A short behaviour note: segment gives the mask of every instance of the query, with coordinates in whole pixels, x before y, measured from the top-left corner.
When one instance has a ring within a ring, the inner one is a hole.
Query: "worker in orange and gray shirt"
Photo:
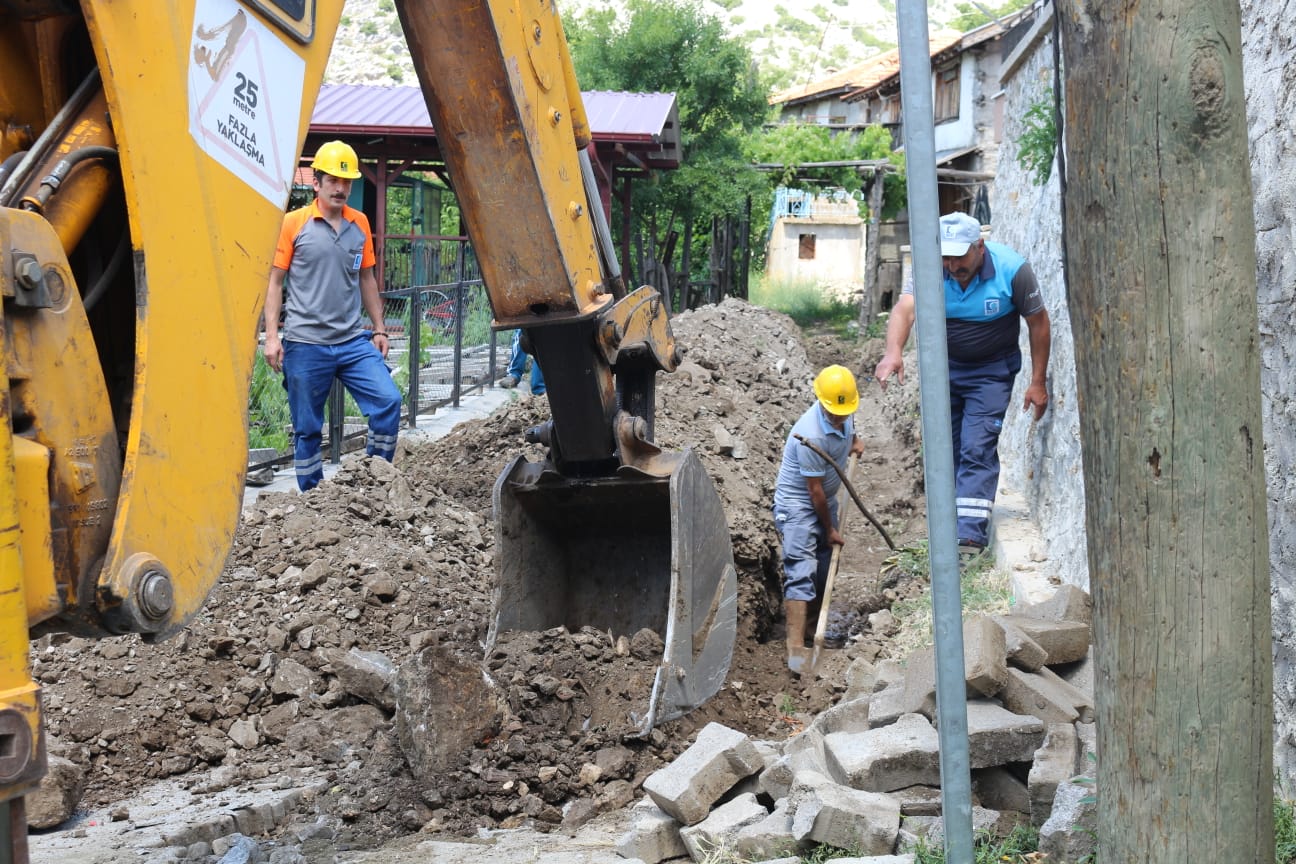
[[[402,398],[385,364],[389,346],[375,271],[376,258],[367,216],[346,204],[353,181],[361,176],[355,151],[342,141],[330,141],[320,146],[313,162],[315,202],[285,215],[268,284],[265,306],[266,336],[263,354],[273,370],[283,372],[294,432],[294,465],[298,487],[305,492],[324,479],[321,446],[324,408],[335,377],[342,382],[370,423],[366,452],[392,461],[397,440]],[[375,326],[371,332],[362,322],[361,306]],[[279,325],[280,311],[285,311],[281,335]],[[284,303],[285,278],[290,290]]]

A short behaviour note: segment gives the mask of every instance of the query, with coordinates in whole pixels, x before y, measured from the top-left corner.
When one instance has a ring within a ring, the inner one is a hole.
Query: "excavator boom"
[[[0,431],[0,733],[0,800],[10,801],[13,860],[23,861],[21,799],[45,772],[39,689],[30,677],[28,632],[59,630],[92,636],[136,632],[152,640],[175,632],[197,613],[225,563],[238,522],[247,456],[247,396],[270,257],[337,23],[307,2],[296,18],[275,3],[67,0],[0,0],[0,288],[3,294],[0,392],[9,422]]]
[[[583,159],[590,135],[560,17],[551,0],[427,0],[399,5],[399,13],[454,190],[479,259],[498,328],[521,327],[544,374],[552,420],[530,436],[550,448],[542,466],[518,459],[501,473],[494,490],[498,578],[489,644],[508,631],[591,626],[621,634],[652,628],[666,643],[653,694],[645,694],[641,731],[703,703],[720,688],[728,669],[736,627],[736,580],[726,519],[714,487],[693,453],[663,453],[652,441],[655,375],[674,370],[679,360],[662,298],[649,286],[626,293],[619,280],[609,237],[599,231],[600,200]]]

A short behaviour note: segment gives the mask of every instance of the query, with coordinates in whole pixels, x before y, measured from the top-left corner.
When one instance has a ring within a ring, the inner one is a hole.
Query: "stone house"
[[[1023,31],[1039,11],[1033,6],[963,34],[945,29],[929,36],[941,211],[966,210],[990,223],[988,184],[993,178],[1003,129],[1003,107],[999,77],[1000,64],[1015,43],[1010,37]],[[845,293],[863,297],[866,307],[875,312],[889,308],[900,286],[903,271],[901,250],[908,242],[907,213],[885,223],[860,218],[857,224],[845,219],[840,207],[797,208],[798,196],[779,196],[772,214],[766,271],[772,274],[800,274],[812,278],[830,267],[837,276],[822,281],[841,293],[843,284],[851,286]],[[822,124],[840,134],[851,134],[872,125],[881,125],[891,133],[894,149],[903,151],[903,119],[901,110],[898,48],[825,78],[779,92],[769,100],[779,109],[778,121]],[[856,166],[870,177],[865,188],[869,206],[858,208],[863,215],[880,211],[881,177],[887,166],[868,163]],[[859,278],[840,264],[844,261],[859,262]],[[826,263],[816,266],[807,262],[822,258]],[[869,255],[870,240],[877,248]]]

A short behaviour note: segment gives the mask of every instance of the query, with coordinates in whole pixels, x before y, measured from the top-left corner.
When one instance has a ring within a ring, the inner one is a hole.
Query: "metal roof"
[[[390,87],[342,84],[326,84],[321,87],[310,125],[312,132],[344,134],[435,135],[421,89],[413,86]],[[671,93],[637,93],[590,91],[582,94],[592,134],[596,142],[634,142],[677,145],[679,138],[675,95]]]
[[[614,141],[629,141],[678,142],[679,137],[675,93],[639,93],[596,91],[585,91],[582,95],[591,131],[594,137]]]

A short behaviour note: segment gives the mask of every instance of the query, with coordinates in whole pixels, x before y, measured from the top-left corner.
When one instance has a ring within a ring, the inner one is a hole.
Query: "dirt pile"
[[[330,785],[314,805],[347,825],[347,843],[363,845],[417,830],[468,832],[479,826],[577,824],[598,812],[630,803],[642,779],[688,746],[694,731],[713,718],[762,737],[777,737],[799,728],[786,704],[811,712],[827,707],[844,689],[842,666],[831,666],[821,681],[790,680],[776,636],[779,598],[777,540],[768,512],[784,436],[808,403],[813,366],[792,320],[733,300],[677,317],[673,323],[683,360],[677,374],[659,377],[656,439],[668,449],[693,446],[716,485],[728,516],[740,583],[738,643],[726,688],[703,708],[640,739],[632,736],[659,648],[636,634],[552,631],[515,637],[508,650],[483,657],[494,576],[490,492],[496,476],[519,451],[538,461],[544,452],[523,444],[523,430],[548,418],[544,399],[520,399],[481,424],[464,425],[438,442],[403,443],[395,465],[368,459],[349,460],[334,477],[306,495],[269,493],[246,512],[224,575],[196,620],[177,638],[152,646],[130,636],[94,642],[63,636],[43,636],[32,651],[36,677],[42,683],[52,748],[88,770],[87,804],[99,806],[122,799],[156,778],[200,777],[208,789],[315,767],[326,770]],[[426,650],[487,667],[499,694],[495,720],[435,776],[416,779],[399,745],[389,685],[398,671]],[[915,457],[894,440],[885,420],[861,412],[860,435],[877,443],[866,458],[871,479],[859,485],[897,537],[912,527]],[[841,631],[858,637],[835,663],[884,652],[884,641],[864,634],[863,615],[882,605],[877,586],[841,594],[850,618]],[[884,550],[861,529],[846,566],[875,574]],[[876,359],[865,356],[848,363],[860,373]],[[375,671],[356,674],[356,656]]]

